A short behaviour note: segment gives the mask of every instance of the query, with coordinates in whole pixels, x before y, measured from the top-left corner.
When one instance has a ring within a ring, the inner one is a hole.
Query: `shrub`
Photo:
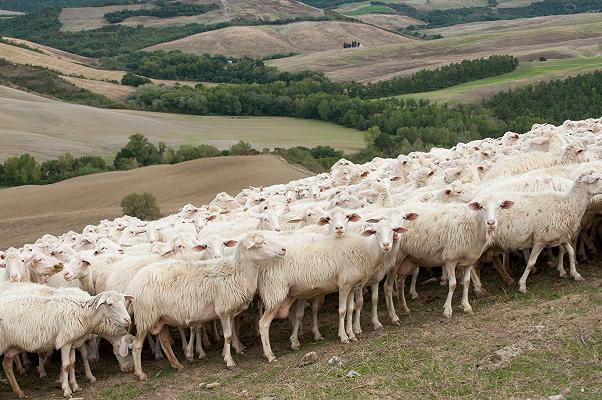
[[[121,204],[122,210],[125,215],[136,217],[142,220],[155,220],[161,217],[160,209],[156,203],[155,197],[150,193],[145,192],[140,194],[134,193],[129,194],[122,199]]]
[[[122,85],[126,85],[130,86],[137,87],[141,85],[151,83],[151,80],[148,78],[130,73],[128,72],[122,77],[121,82]]]

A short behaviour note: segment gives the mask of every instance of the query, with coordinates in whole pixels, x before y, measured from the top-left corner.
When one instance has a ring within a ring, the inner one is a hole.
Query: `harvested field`
[[[601,50],[599,46],[602,39],[602,14],[580,14],[569,16],[550,17],[547,22],[534,25],[527,25],[506,31],[480,33],[429,41],[410,40],[406,43],[383,46],[376,48],[355,49],[350,52],[339,49],[269,61],[268,64],[289,71],[312,69],[325,72],[330,78],[340,81],[356,80],[362,82],[376,81],[412,73],[423,68],[433,68],[452,62],[470,58],[486,57],[493,54],[512,54],[523,60],[536,59],[542,54],[558,54],[554,58],[576,57],[585,55],[592,56],[599,54]]]
[[[286,54],[291,52],[306,53],[328,50],[341,49],[344,42],[359,41],[363,47],[368,48],[397,43],[406,43],[410,40],[399,35],[364,24],[333,21],[324,22],[301,22],[278,26],[260,26],[232,27],[198,34],[174,41],[159,44],[151,47],[146,50],[179,50],[190,53],[201,54],[207,53],[234,56],[262,57],[277,54]]]
[[[407,16],[392,14],[366,14],[358,17],[362,21],[379,26],[384,28],[393,30],[406,27],[410,25],[420,25],[424,23],[423,21],[412,18]]]
[[[119,101],[124,101],[129,97],[134,94],[135,88],[133,87],[104,81],[92,80],[67,76],[62,76],[63,79],[77,86],[106,96],[111,99]]]
[[[220,0],[220,8],[207,13],[191,16],[182,16],[167,18],[161,18],[142,16],[128,18],[119,24],[130,26],[142,25],[155,27],[184,25],[192,23],[212,24],[231,20],[235,18],[273,20],[309,16],[319,16],[324,13],[320,10],[306,5],[300,2],[292,0]],[[140,5],[132,5],[130,6],[88,7],[72,8],[66,8],[61,12],[60,19],[63,24],[63,30],[80,30],[97,28],[108,24],[103,17],[105,13],[116,9],[131,8],[144,8]],[[206,0],[189,0],[188,3],[206,3],[211,2]]]
[[[186,363],[177,340],[174,350],[186,368],[181,372],[173,372],[166,360],[156,361],[145,347],[143,365],[149,376],[149,382],[138,382],[132,374],[121,373],[109,348],[103,348],[101,362],[92,369],[99,383],[89,384],[84,381],[81,363],[76,364],[83,389],[81,396],[89,400],[169,399],[176,400],[239,398],[254,399],[270,397],[276,399],[386,399],[390,398],[467,399],[546,399],[550,396],[562,394],[569,399],[598,399],[602,397],[602,363],[602,264],[598,261],[579,266],[586,282],[557,279],[555,268],[547,268],[532,278],[528,294],[520,295],[515,288],[504,288],[493,270],[485,275],[484,284],[488,294],[481,298],[470,297],[475,314],[463,314],[459,308],[449,321],[441,316],[441,307],[447,290],[436,283],[421,284],[428,277],[421,274],[417,288],[420,298],[408,301],[412,316],[401,316],[401,326],[392,326],[387,318],[383,301],[379,307],[384,328],[377,331],[371,330],[369,312],[363,313],[364,332],[357,343],[345,345],[337,341],[336,299],[328,298],[320,313],[320,327],[325,341],[312,342],[309,313],[305,317],[305,337],[298,352],[289,350],[290,323],[286,320],[273,322],[271,332],[272,345],[279,360],[269,364],[262,356],[259,339],[252,336],[250,325],[243,323],[241,330],[243,343],[249,347],[245,355],[233,355],[238,368],[227,370],[221,357],[222,343],[213,343],[207,360]],[[30,399],[47,399],[50,393],[60,397],[53,381],[58,374],[58,360],[55,356],[47,379],[41,381],[34,370],[17,378]],[[298,364],[308,351],[317,352],[317,362],[302,367]],[[0,397],[11,397],[9,385],[0,385]],[[342,367],[330,366],[327,361],[336,356],[340,358]],[[206,383],[219,382],[218,388],[205,389]],[[361,374],[353,379],[345,376],[352,370]],[[179,338],[176,331],[171,337]]]
[[[109,110],[61,102],[0,86],[0,161],[10,156],[27,152],[42,160],[53,158],[68,151],[75,155],[90,154],[111,157],[127,142],[127,138],[134,133],[141,133],[154,142],[163,141],[172,147],[187,143],[194,144],[207,143],[226,149],[240,140],[248,141],[260,150],[265,147],[281,147],[329,145],[349,152],[360,150],[364,146],[362,132],[325,122],[292,118],[274,117],[247,118],[243,117],[197,116],[125,110]]]
[[[195,160],[174,165],[164,165],[141,168],[125,172],[111,172],[79,177],[47,186],[28,186],[11,188],[0,191],[0,248],[32,242],[40,236],[41,230],[58,234],[71,230],[81,231],[86,224],[95,224],[102,219],[121,215],[120,202],[125,195],[134,192],[150,192],[154,194],[163,213],[173,213],[187,203],[200,204],[208,203],[216,193],[223,191],[235,194],[249,185],[268,185],[288,182],[308,175],[275,156],[241,156],[223,157]]]

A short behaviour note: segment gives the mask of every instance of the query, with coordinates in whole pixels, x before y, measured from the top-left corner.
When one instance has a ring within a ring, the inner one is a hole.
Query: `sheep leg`
[[[471,277],[471,273],[473,269],[473,265],[468,267],[465,267],[463,277],[463,292],[461,304],[464,312],[469,313],[473,313],[473,310],[469,302],[469,293]]]
[[[80,386],[78,384],[76,380],[75,369],[76,356],[74,347],[70,350],[70,354],[69,381],[70,385],[73,391],[73,392],[80,391],[82,390]]]
[[[564,255],[566,254],[566,250],[564,246],[562,245],[560,246],[559,247],[559,252],[557,264],[557,269],[559,273],[559,277],[561,278],[565,278],[567,274],[565,269],[564,266]]]
[[[585,244],[588,250],[594,254],[597,254],[597,250],[593,241],[590,237],[587,232],[583,231],[582,231],[580,235],[580,236],[582,240]]]
[[[456,276],[455,272],[456,266],[456,262],[445,262],[445,270],[447,271],[448,279],[448,293],[446,301],[444,305],[444,311],[443,315],[447,318],[450,318],[452,315],[452,302],[453,294],[455,290],[457,282],[456,281]]]
[[[569,258],[570,268],[569,272],[571,276],[576,281],[581,281],[585,279],[577,272],[576,267],[575,253],[573,248],[569,242],[565,242],[563,245],[566,249],[569,255]]]
[[[509,275],[510,273],[510,267],[509,263],[510,257],[510,253],[508,252],[504,252],[503,254],[503,258],[502,263],[504,271]]]
[[[212,333],[214,341],[218,342],[221,340],[221,336],[218,329],[217,324],[217,320],[214,320],[212,326]]]
[[[447,286],[449,279],[447,271],[445,267],[443,267],[441,276],[440,281],[441,286]]]
[[[94,376],[91,370],[88,358],[88,354],[87,349],[85,344],[79,347],[78,349],[79,351],[81,356],[84,368],[86,378],[90,383],[94,383],[98,381],[97,380]]]
[[[349,293],[347,300],[346,317],[346,331],[348,338],[352,341],[357,341],[357,338],[353,329],[353,319],[354,315],[355,303],[356,294],[353,288]],[[363,287],[359,287],[359,297],[361,297],[361,301],[363,305],[363,295],[362,293]]]
[[[296,306],[295,313],[291,313],[294,319],[293,324],[293,330],[289,340],[291,344],[291,350],[298,350],[300,346],[300,343],[298,338],[299,330],[300,325],[302,324],[306,302],[306,299],[298,299],[296,302]]]
[[[470,278],[473,282],[474,290],[477,295],[482,295],[483,293],[482,284],[480,280],[480,274],[478,274],[475,270],[475,269],[474,265],[470,267]]]
[[[223,356],[226,363],[227,367],[231,369],[236,367],[236,366],[231,354],[232,328],[232,317],[228,315],[219,316],[219,318],[221,323],[224,339]]]
[[[183,328],[179,328],[180,337],[181,337],[182,350],[185,352],[187,351],[188,345],[188,341],[186,335],[185,329]],[[192,341],[192,338],[191,339]]]
[[[153,352],[154,351],[155,360],[160,360],[164,358],[163,355],[163,353],[161,349],[161,346],[158,335],[156,335],[156,338],[154,342],[155,344]]]
[[[18,355],[14,358],[14,362],[17,368],[17,373],[18,371],[19,375],[23,375],[27,372],[26,371],[21,362],[20,356]]]
[[[208,336],[206,324],[202,324],[201,328],[202,338],[202,347],[205,348],[210,349],[211,347],[211,343]]]
[[[50,353],[45,353],[43,356],[42,353],[38,353],[38,366],[37,368],[39,375],[40,378],[45,378],[47,377],[47,373],[45,369],[46,361],[47,363],[48,355]]]
[[[145,332],[139,330],[136,336],[133,341],[132,348],[132,354],[134,363],[134,367],[135,375],[140,381],[147,381],[148,377],[143,371],[141,361],[141,356],[143,344],[146,337],[151,337]]]
[[[371,292],[372,320],[373,328],[374,330],[381,329],[383,326],[379,320],[378,315],[378,310],[379,288],[379,282],[375,282],[377,283],[371,285]]]
[[[409,292],[411,296],[412,299],[416,299],[419,297],[416,290],[416,284],[420,269],[419,267],[416,267],[412,273],[412,277]]]
[[[170,336],[168,327],[165,325],[161,330],[158,336],[162,349],[171,365],[174,370],[178,371],[184,369],[184,367],[178,360],[173,351],[171,344]]]
[[[314,335],[314,341],[323,340],[323,338],[319,330],[318,321],[318,315],[320,304],[320,300],[321,300],[320,296],[317,296],[312,299],[311,307],[312,305],[312,331]]]
[[[232,346],[235,350],[237,354],[244,354],[246,349],[246,348],[242,343],[241,344],[239,330],[240,332],[240,315],[236,317],[233,317],[232,330]]]
[[[19,386],[14,374],[13,365],[14,355],[10,356],[6,353],[2,362],[4,372],[9,383],[14,393],[20,398],[25,398],[26,396]]]
[[[393,299],[393,290],[395,281],[396,271],[392,270],[387,276],[384,285],[385,297],[387,308],[388,313],[390,319],[393,324],[399,325],[400,324],[398,315],[397,317]]]
[[[276,359],[271,349],[271,346],[269,338],[269,331],[271,323],[276,314],[277,314],[280,307],[278,305],[271,310],[266,308],[263,313],[259,321],[259,328],[263,349],[264,356],[268,359],[269,362],[275,361]]]
[[[29,357],[28,353],[24,352],[25,353],[21,353],[22,363],[24,368],[27,370],[31,367],[31,361]]]
[[[497,271],[503,280],[506,285],[510,286],[514,284],[514,280],[508,273],[504,267],[503,263],[499,260],[499,255],[494,255],[492,258],[495,267]],[[504,253],[504,257],[505,257],[506,257],[506,253]],[[506,259],[504,258],[504,262]]]
[[[400,310],[403,314],[409,315],[410,311],[407,305],[405,297],[405,281],[407,277],[407,275],[402,275],[397,281],[397,294]]]
[[[204,338],[206,335],[205,328],[204,330],[204,325],[201,325],[196,328],[195,336],[196,334],[196,351],[198,354],[198,358],[201,359],[205,359],[208,357],[207,356],[204,350],[203,345]]]
[[[351,307],[355,310],[351,313],[352,321],[352,328],[353,336],[359,335],[362,333],[361,324],[361,312],[363,308],[364,301],[363,294],[363,286],[353,291],[352,292],[353,299],[351,302]],[[349,305],[348,308],[348,317],[349,315]],[[349,337],[351,337],[348,332]]]
[[[339,324],[338,335],[342,343],[349,343],[349,338],[345,330],[345,319],[347,312],[347,304],[348,300],[351,290],[346,288],[340,288],[339,293],[339,306],[338,310],[339,318]]]
[[[71,352],[71,344],[67,344],[60,348],[61,354],[61,387],[63,391],[65,397],[71,397],[72,393],[68,380],[71,364],[70,354]]]
[[[190,362],[194,362],[194,350],[195,332],[195,328],[191,326],[190,331],[190,339],[187,344],[187,345],[184,350],[186,359]],[[183,330],[184,329],[180,328],[180,334],[183,335]],[[184,334],[184,338],[185,340],[185,336]]]
[[[529,258],[524,272],[519,281],[519,292],[523,293],[527,293],[526,283],[528,276],[537,260],[538,257],[542,250],[543,250],[544,246],[538,243],[534,243],[533,247],[531,250]]]

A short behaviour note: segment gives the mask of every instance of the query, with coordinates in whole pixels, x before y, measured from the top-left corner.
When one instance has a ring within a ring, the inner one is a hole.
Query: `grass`
[[[119,374],[107,347],[99,366],[93,370],[99,381],[96,385],[83,384],[85,398],[92,400],[150,399],[165,398],[180,400],[215,399],[254,399],[271,396],[281,399],[325,399],[408,398],[447,399],[454,398],[479,399],[544,399],[551,395],[564,394],[567,399],[599,399],[602,395],[602,329],[600,316],[602,312],[602,269],[599,261],[580,263],[579,269],[587,281],[577,283],[568,279],[557,279],[555,268],[544,268],[529,278],[529,294],[521,295],[513,288],[502,287],[494,270],[484,270],[482,277],[488,294],[477,299],[471,294],[474,315],[464,314],[456,307],[452,318],[448,320],[440,316],[446,290],[437,284],[420,284],[428,277],[420,275],[418,288],[420,298],[410,301],[411,316],[402,316],[400,327],[388,324],[384,302],[380,303],[380,318],[385,327],[375,332],[370,327],[369,304],[364,304],[363,333],[358,343],[343,345],[336,340],[336,299],[328,298],[320,313],[320,328],[326,340],[316,343],[306,336],[299,351],[288,351],[289,321],[273,321],[271,332],[272,345],[279,360],[269,364],[262,358],[260,345],[250,332],[251,327],[243,323],[242,339],[249,347],[246,355],[234,355],[238,369],[226,370],[220,356],[221,344],[215,344],[208,353],[209,361],[187,363],[184,371],[173,374],[165,361],[153,361],[147,351],[143,355],[143,365],[151,379],[146,383],[138,383],[131,375]],[[531,346],[504,366],[487,369],[477,367],[485,357],[504,347],[528,342]],[[22,386],[31,399],[45,398],[57,391],[50,381],[21,378]],[[318,355],[318,362],[302,367],[298,365],[303,354],[314,350]],[[329,366],[328,359],[338,356],[343,362],[341,367]],[[203,384],[218,381],[218,388],[206,389]],[[518,262],[513,271],[515,277],[519,276],[522,263]],[[345,377],[350,370],[360,372],[356,378]],[[306,335],[311,336],[307,314],[305,324]],[[178,358],[182,359],[179,343],[175,347]],[[0,395],[9,388],[0,386]],[[459,304],[459,296],[457,292],[454,305]]]
[[[457,85],[445,89],[429,92],[402,95],[396,97],[401,98],[427,99],[438,102],[458,103],[475,102],[501,91],[533,83],[572,76],[597,70],[602,68],[602,57],[582,57],[556,60],[521,62],[516,70],[510,73]]]
[[[349,16],[358,16],[368,14],[374,14],[378,13],[385,14],[396,14],[395,10],[392,9],[386,6],[378,5],[371,5],[367,6],[361,7],[351,11],[344,13]]]

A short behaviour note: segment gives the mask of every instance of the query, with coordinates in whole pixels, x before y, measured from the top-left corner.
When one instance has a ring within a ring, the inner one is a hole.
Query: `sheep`
[[[70,397],[78,388],[73,372],[74,348],[82,345],[93,329],[106,318],[127,326],[132,322],[123,304],[131,297],[114,292],[105,292],[93,297],[83,293],[75,296],[70,292],[62,294],[60,289],[46,288],[46,294],[37,293],[33,294],[25,293],[0,296],[0,308],[2,312],[2,320],[0,324],[0,353],[4,353],[3,368],[13,391],[21,398],[25,397],[16,380],[12,368],[14,356],[23,351],[32,352],[60,349],[62,368],[61,386],[65,397]],[[37,314],[45,315],[44,319],[36,318]],[[37,332],[34,336],[31,332]]]
[[[228,368],[236,366],[230,352],[230,346],[232,339],[232,318],[249,306],[257,288],[257,264],[272,258],[285,256],[286,251],[284,247],[266,238],[256,231],[245,236],[238,244],[232,256],[225,258],[194,263],[178,262],[167,264],[153,264],[138,272],[128,286],[128,293],[133,293],[134,297],[132,308],[136,321],[137,332],[133,344],[133,351],[135,374],[141,381],[148,379],[141,366],[141,348],[147,333],[158,334],[162,346],[173,368],[179,369],[183,368],[172,351],[165,325],[188,326],[220,318],[224,335],[224,357]]]
[[[514,200],[514,207],[506,212],[500,214],[499,227],[495,233],[492,247],[505,251],[531,248],[530,255],[524,272],[519,281],[519,292],[526,293],[526,280],[541,251],[547,247],[563,246],[569,255],[570,275],[577,281],[583,279],[576,269],[575,253],[571,243],[573,237],[579,228],[582,217],[592,197],[602,193],[602,175],[589,172],[584,173],[576,179],[571,189],[567,193],[557,192],[550,192],[534,194],[530,193],[504,193],[503,195]],[[561,277],[566,276],[564,269],[559,263],[559,273]],[[484,200],[489,196],[483,196]]]

